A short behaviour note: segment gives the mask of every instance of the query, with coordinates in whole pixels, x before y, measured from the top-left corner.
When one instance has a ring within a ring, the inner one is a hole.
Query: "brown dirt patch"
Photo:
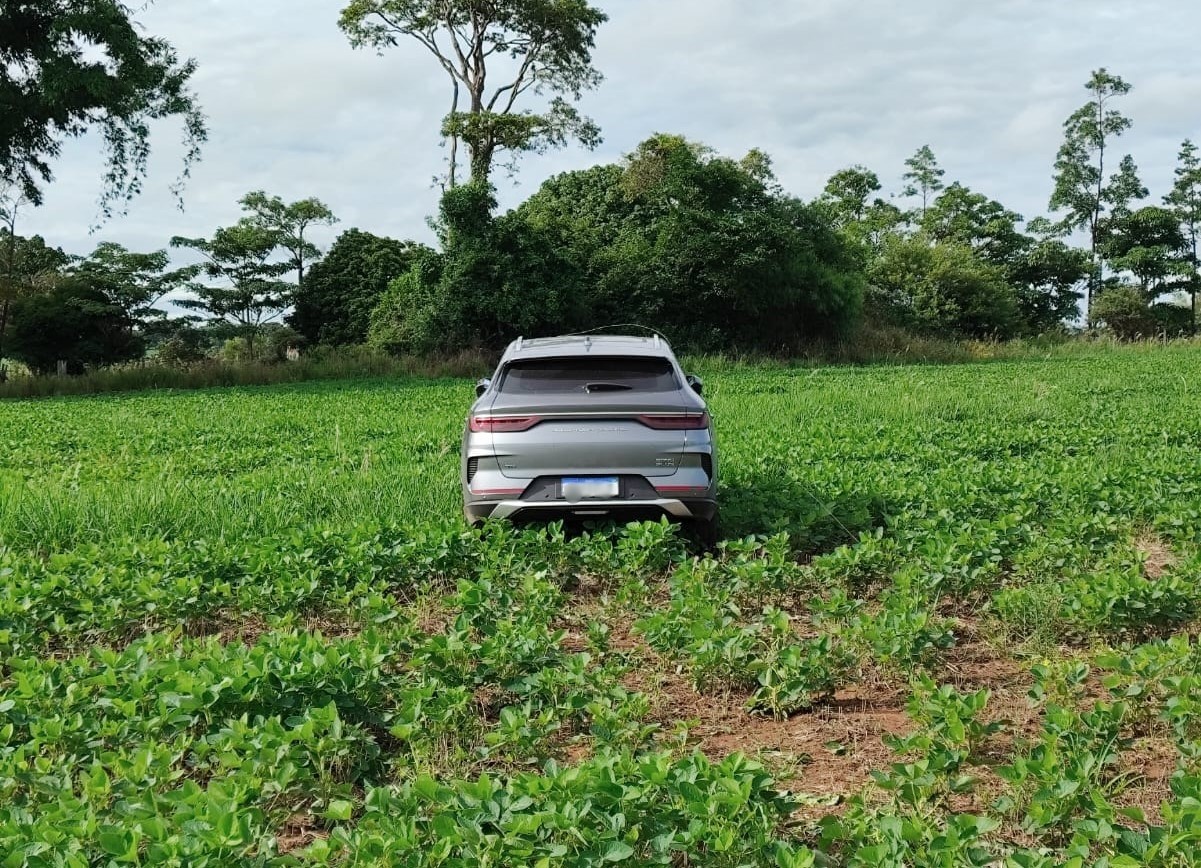
[[[938,669],[936,681],[953,685],[959,692],[970,692],[981,689],[989,690],[989,697],[984,716],[988,721],[1006,722],[1005,730],[998,735],[988,751],[989,756],[1007,760],[1016,739],[1034,737],[1040,729],[1040,710],[1029,701],[1028,693],[1035,682],[1029,665],[1014,658],[994,642],[982,637],[976,624],[961,620],[955,629],[961,640],[947,651]]]
[[[1146,531],[1135,538],[1134,545],[1143,557],[1143,572],[1146,577],[1153,580],[1161,577],[1178,562],[1177,556],[1163,540]]]
[[[784,720],[749,713],[745,706],[749,695],[739,691],[697,693],[686,675],[660,657],[626,629],[613,628],[613,647],[635,652],[641,663],[622,680],[627,688],[645,693],[652,700],[652,715],[666,731],[685,723],[688,728],[688,742],[716,761],[736,752],[764,758],[777,775],[781,787],[811,794],[842,796],[861,790],[868,781],[870,770],[884,767],[896,757],[883,741],[885,735],[902,735],[914,729],[904,710],[907,692],[882,685],[856,685],[837,692],[833,697]]]
[[[271,629],[264,619],[259,615],[251,613],[223,613],[212,632],[222,644],[240,643],[248,647],[256,645],[261,637]]]
[[[447,607],[444,600],[440,597],[430,595],[418,597],[407,607],[406,614],[412,621],[419,631],[429,636],[441,635],[447,633],[454,623],[454,615]]]
[[[276,837],[278,851],[282,854],[293,853],[311,845],[316,840],[327,837],[327,833],[317,827],[315,819],[307,813],[298,813],[291,816],[286,822]]]
[[[350,619],[329,613],[319,613],[313,612],[306,615],[303,619],[304,628],[310,631],[319,633],[327,639],[336,639],[345,638],[357,635],[360,631],[359,624]]]
[[[1132,776],[1130,786],[1123,790],[1114,800],[1119,807],[1139,807],[1151,822],[1155,822],[1159,815],[1161,804],[1172,800],[1173,796],[1170,787],[1170,779],[1175,770],[1179,754],[1171,739],[1160,737],[1139,738],[1122,753],[1120,763],[1120,773]]]

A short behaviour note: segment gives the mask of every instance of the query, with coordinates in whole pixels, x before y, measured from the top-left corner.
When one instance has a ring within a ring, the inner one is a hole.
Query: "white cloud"
[[[620,158],[653,131],[678,132],[736,156],[755,146],[769,151],[785,189],[809,199],[838,168],[863,162],[895,190],[907,155],[928,142],[952,179],[960,180],[1029,217],[1044,212],[1062,121],[1085,97],[1083,84],[1092,69],[1105,65],[1136,86],[1121,107],[1136,123],[1119,147],[1134,154],[1156,200],[1166,190],[1180,139],[1201,136],[1195,109],[1201,96],[1201,72],[1193,61],[1201,7],[1172,0],[1001,0],[985,4],[961,0],[769,2],[762,0],[599,0],[611,17],[598,36],[596,62],[608,79],[581,106],[601,124],[606,140],[595,155],[577,148],[522,160],[517,186],[499,178],[501,204],[513,206],[553,173]],[[101,237],[144,250],[162,247],[173,234],[202,235],[238,217],[237,198],[259,188],[290,198],[317,195],[343,219],[324,239],[351,225],[384,234],[430,240],[426,217],[436,210],[438,192],[430,181],[444,166],[436,129],[450,102],[444,74],[415,42],[385,54],[352,49],[335,24],[340,3],[315,0],[161,1],[141,16],[149,31],[166,37],[200,64],[195,85],[210,119],[211,139],[188,187],[182,215],[167,190],[179,167],[178,126],[156,127],[150,180],[130,211],[89,236],[102,169],[96,139],[68,143],[43,207],[27,216],[26,231],[37,231],[73,252],[86,252]]]

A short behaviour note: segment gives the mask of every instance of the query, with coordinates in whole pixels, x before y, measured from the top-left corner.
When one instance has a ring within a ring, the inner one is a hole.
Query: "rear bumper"
[[[464,510],[467,519],[474,524],[488,518],[537,521],[574,520],[636,520],[642,518],[656,519],[662,516],[677,520],[710,520],[718,513],[717,501],[707,498],[675,498],[661,497],[652,499],[630,500],[592,500],[569,503],[563,501],[535,502],[517,499],[494,501],[477,501],[465,503]]]

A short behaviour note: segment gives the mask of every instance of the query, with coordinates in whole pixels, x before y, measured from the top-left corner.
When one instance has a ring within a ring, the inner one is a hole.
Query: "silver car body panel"
[[[502,356],[492,380],[473,406],[463,436],[461,475],[465,512],[471,521],[489,517],[536,517],[542,513],[568,517],[620,517],[624,513],[661,513],[677,519],[710,519],[716,514],[717,456],[710,428],[652,428],[639,419],[649,415],[659,425],[664,418],[693,417],[708,412],[703,398],[687,384],[684,374],[666,342],[656,337],[606,336],[569,336],[513,342]],[[520,361],[565,359],[578,368],[581,358],[596,358],[598,366],[624,359],[664,361],[671,366],[671,376],[655,383],[656,388],[589,392],[579,388],[528,393],[506,391],[503,384],[509,368]],[[569,477],[621,479],[620,498],[569,500],[550,486]],[[470,430],[475,417],[531,422],[525,430]]]
[[[630,508],[630,502],[621,500],[597,500],[595,501],[581,501],[569,508],[574,516],[580,518],[602,518],[615,513],[620,513]],[[658,498],[651,500],[642,500],[637,503],[639,507],[660,509],[665,513],[675,518],[684,519],[694,518],[694,513],[684,503],[676,499]],[[521,500],[505,500],[497,502],[489,516],[495,518],[511,518],[519,513],[536,512],[539,508]],[[566,507],[558,506],[557,511],[563,511]]]

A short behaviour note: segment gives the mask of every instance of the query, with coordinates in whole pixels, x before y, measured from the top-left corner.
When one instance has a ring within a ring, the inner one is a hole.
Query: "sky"
[[[756,147],[769,153],[783,189],[808,200],[817,196],[831,173],[859,163],[877,171],[887,191],[900,191],[904,160],[922,145],[930,145],[947,175],[1031,218],[1045,212],[1063,120],[1088,98],[1083,86],[1093,69],[1105,66],[1135,87],[1119,106],[1135,123],[1117,147],[1133,155],[1155,202],[1168,190],[1180,142],[1201,137],[1201,65],[1196,61],[1201,5],[1190,0],[719,0],[594,0],[611,18],[598,32],[594,61],[606,80],[580,102],[581,111],[600,123],[605,142],[593,152],[578,147],[522,158],[515,179],[496,178],[501,207],[514,207],[553,174],[619,160],[653,132],[679,133],[735,158]],[[199,65],[193,84],[209,120],[210,138],[186,188],[182,213],[169,189],[181,166],[181,127],[171,120],[155,125],[146,190],[127,210],[95,228],[103,165],[99,139],[90,136],[67,142],[42,206],[26,213],[20,233],[39,233],[71,253],[83,255],[104,239],[141,251],[165,248],[172,235],[202,236],[241,217],[237,199],[258,188],[290,200],[314,196],[331,206],[341,223],[315,234],[324,245],[350,226],[398,238],[433,241],[427,218],[436,211],[439,192],[432,179],[446,169],[437,131],[451,101],[447,76],[417,42],[405,42],[383,54],[352,47],[337,26],[339,0],[158,0],[138,16],[148,32],[166,38]]]

